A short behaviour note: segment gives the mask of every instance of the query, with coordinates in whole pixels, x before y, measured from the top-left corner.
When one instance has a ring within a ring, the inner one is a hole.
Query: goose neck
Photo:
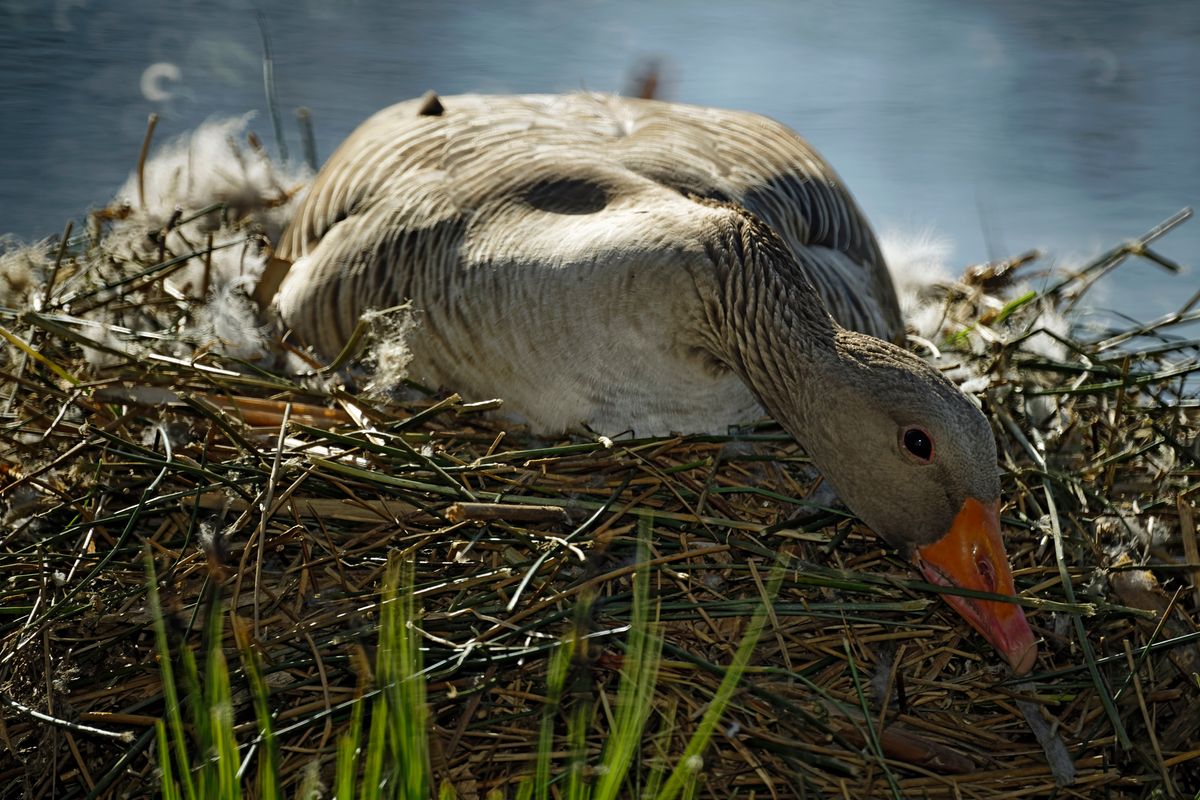
[[[735,368],[767,409],[802,444],[828,411],[837,387],[842,386],[844,366],[837,343],[839,327],[830,316],[815,289],[791,251],[771,231],[750,230],[737,247],[730,248],[727,267],[723,272],[723,344],[725,360]]]

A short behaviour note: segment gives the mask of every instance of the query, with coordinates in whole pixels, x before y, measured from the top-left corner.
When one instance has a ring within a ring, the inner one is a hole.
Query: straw
[[[228,212],[212,246],[121,261],[103,241],[64,239],[41,313],[5,316],[3,375],[16,394],[0,429],[0,571],[1,781],[38,795],[107,797],[155,790],[157,719],[186,737],[187,717],[172,719],[159,662],[143,557],[152,559],[169,639],[202,649],[211,595],[238,621],[222,632],[244,790],[253,791],[255,765],[277,762],[287,793],[353,757],[365,686],[379,632],[380,584],[393,552],[412,564],[420,654],[427,685],[432,786],[448,785],[460,798],[511,795],[534,773],[562,775],[561,785],[595,780],[585,767],[603,751],[639,569],[650,579],[663,649],[633,770],[661,790],[706,797],[1148,797],[1200,786],[1200,751],[1195,748],[1200,599],[1194,513],[1200,416],[1195,397],[1196,341],[1164,337],[1189,311],[1159,325],[1070,329],[1057,356],[1029,349],[1047,307],[1067,308],[1112,262],[1155,255],[1145,246],[1187,216],[1179,215],[1035,295],[1019,288],[989,311],[974,293],[947,289],[941,359],[975,371],[987,385],[980,393],[1000,445],[1007,544],[1025,610],[1043,643],[1033,673],[1014,683],[994,651],[939,599],[938,594],[982,595],[929,585],[843,510],[807,506],[817,485],[798,446],[769,421],[735,434],[610,441],[583,434],[547,442],[456,396],[366,397],[336,379],[363,368],[350,348],[336,371],[297,379],[195,347],[176,322],[196,310],[166,290],[162,277],[249,236],[249,225]],[[546,705],[600,710],[548,729]],[[571,772],[565,752],[538,753],[539,740],[582,753],[584,767]],[[646,565],[634,564],[635,540],[653,519]],[[187,211],[175,226],[197,226],[204,218]],[[118,296],[130,311],[101,317]],[[569,665],[559,642],[575,630]]]

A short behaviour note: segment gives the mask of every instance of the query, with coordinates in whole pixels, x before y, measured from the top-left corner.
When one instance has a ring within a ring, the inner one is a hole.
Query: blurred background
[[[752,110],[786,122],[813,143],[841,174],[878,230],[939,234],[952,243],[952,266],[1010,256],[1037,246],[1068,265],[1141,233],[1183,206],[1200,203],[1200,1],[907,0],[742,0],[722,3],[675,0],[502,0],[411,2],[384,0],[163,0],[154,4],[92,0],[0,0],[0,229],[26,241],[60,232],[66,220],[108,201],[135,166],[149,112],[159,113],[158,144],[210,118],[260,111],[251,127],[276,150],[265,98],[259,11],[272,41],[276,90],[291,159],[302,158],[295,108],[311,108],[320,160],[365,117],[384,106],[434,88],[440,93],[481,92],[631,91],[639,75],[657,64],[658,96],[675,101]],[[1159,243],[1156,249],[1186,266],[1184,275],[1172,276],[1145,262],[1130,263],[1105,280],[1090,302],[1143,319],[1173,310],[1200,286],[1200,222],[1191,221]]]

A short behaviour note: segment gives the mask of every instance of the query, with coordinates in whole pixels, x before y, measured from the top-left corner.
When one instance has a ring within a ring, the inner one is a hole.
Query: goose
[[[872,230],[838,176],[806,142],[784,125],[756,114],[596,94],[438,97],[432,94],[380,110],[354,131],[319,172],[284,233],[255,294],[297,338],[327,359],[337,355],[366,311],[411,301],[418,323],[409,335],[414,379],[477,397],[501,396],[507,413],[541,433],[558,434],[586,423],[597,433],[719,432],[768,412],[800,443],[845,505],[935,584],[1012,596],[1016,593],[999,523],[1000,488],[993,432],[979,408],[937,370],[897,344],[905,333],[894,289]],[[1018,675],[1030,671],[1038,653],[1022,608],[1011,603],[944,594],[949,604],[993,645]]]

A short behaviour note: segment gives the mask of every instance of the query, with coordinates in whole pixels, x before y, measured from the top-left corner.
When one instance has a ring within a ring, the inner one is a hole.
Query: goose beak
[[[1016,595],[1009,562],[1000,533],[998,500],[985,503],[968,497],[957,514],[948,533],[935,542],[917,549],[914,561],[929,581],[935,584],[1011,596]],[[1036,660],[1037,649],[1033,635],[1020,605],[947,594],[943,598],[1002,654],[1017,675],[1023,675],[1031,670]]]

